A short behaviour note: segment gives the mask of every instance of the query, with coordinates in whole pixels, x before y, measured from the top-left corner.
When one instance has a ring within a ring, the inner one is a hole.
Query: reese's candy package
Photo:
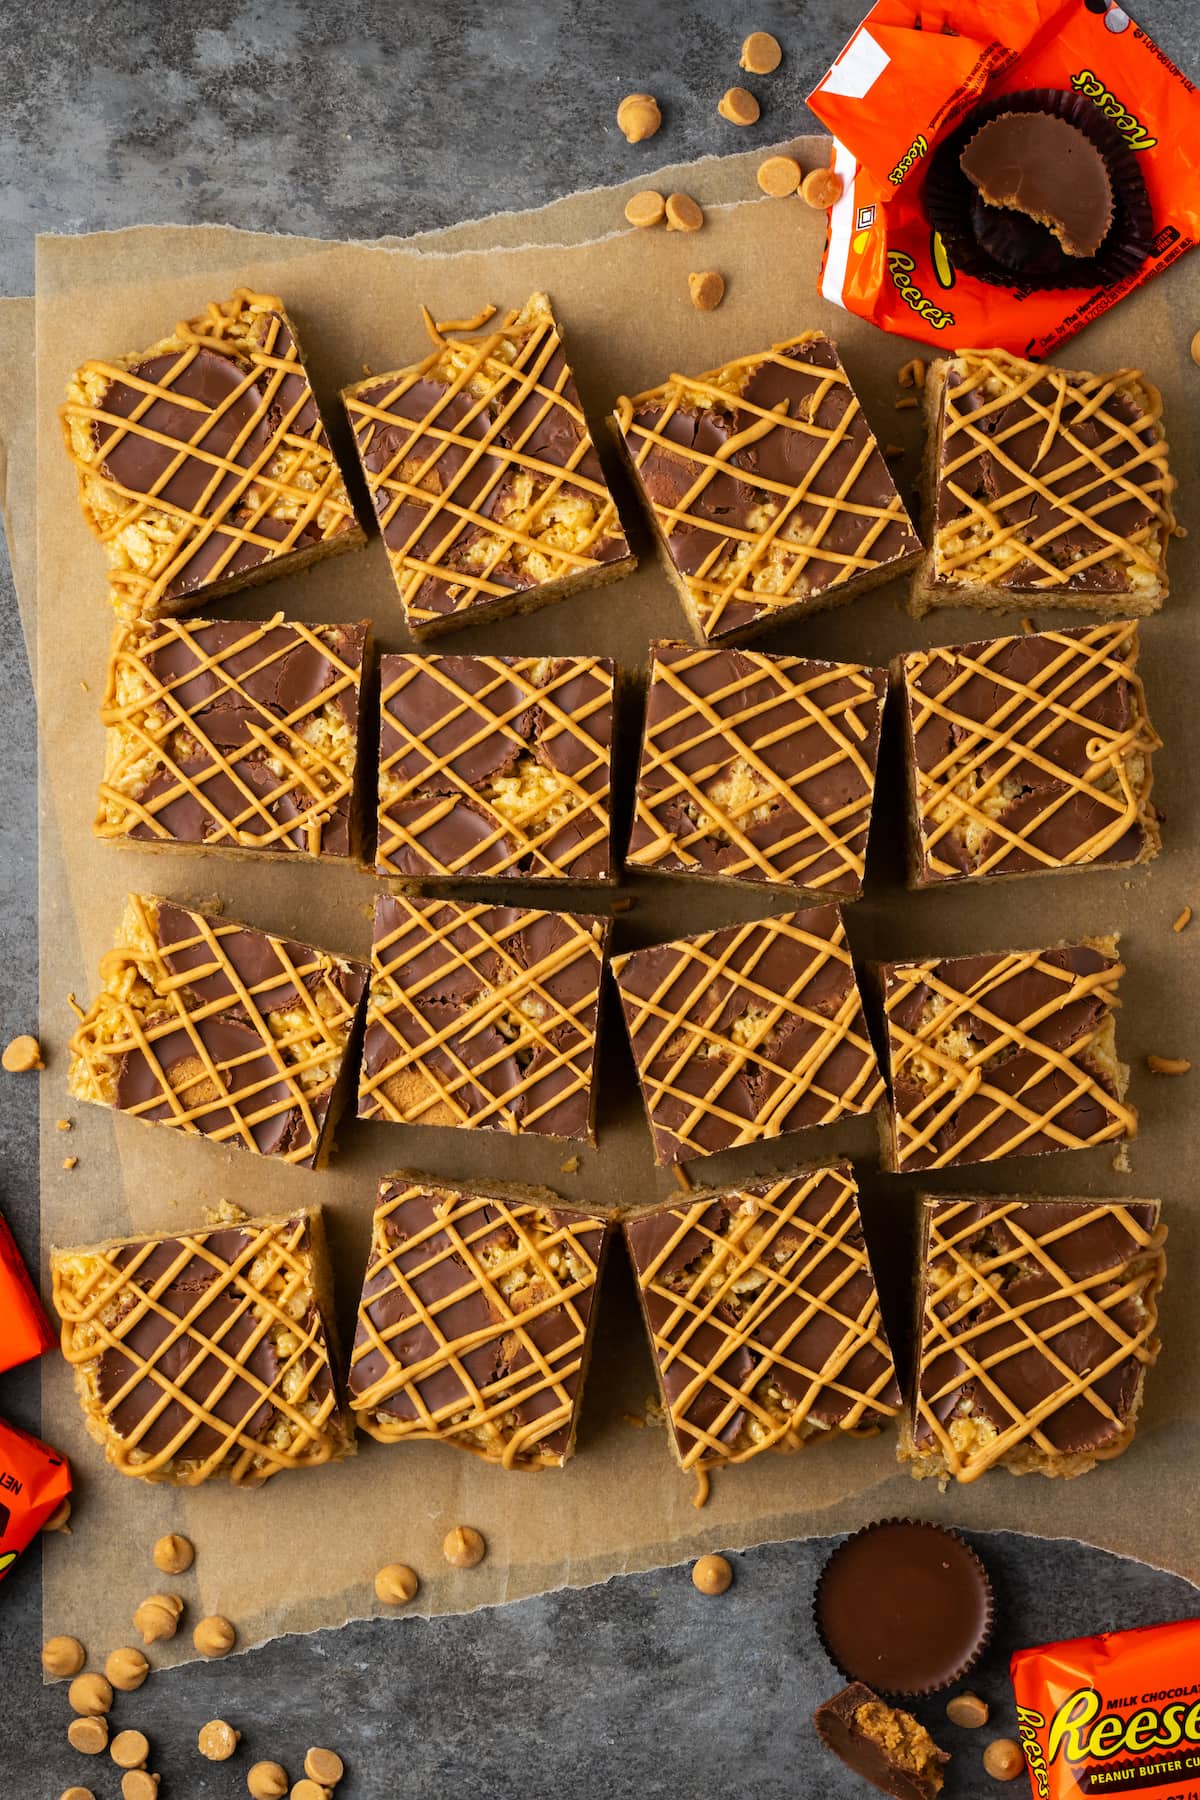
[[[987,343],[1030,357],[1043,356],[1132,289],[1168,266],[1200,239],[1200,93],[1115,0],[878,0],[808,102],[834,135],[833,169],[843,178],[841,195],[832,208],[819,286],[826,298],[888,330],[951,348]]]
[[[53,1346],[56,1340],[7,1225],[0,1215],[0,1372],[43,1354]]]
[[[71,1474],[65,1459],[45,1444],[0,1419],[0,1581],[72,1490]]]
[[[1200,1623],[1199,1619],[1051,1644],[1016,1652],[1010,1662],[1020,1736],[1036,1800],[1077,1800],[1077,1796],[1114,1795],[1154,1796],[1156,1800],[1189,1800],[1200,1791]]]

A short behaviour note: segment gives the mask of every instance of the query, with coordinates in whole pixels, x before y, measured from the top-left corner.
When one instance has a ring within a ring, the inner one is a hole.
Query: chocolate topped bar
[[[76,467],[84,520],[107,547],[111,599],[121,617],[152,619],[193,609],[217,596],[363,542],[281,299],[240,289],[143,353],[87,362],[73,375],[61,416],[66,447]]]
[[[629,953],[613,961],[658,1163],[675,1163],[872,1110],[885,1091],[868,1034],[840,911],[832,905],[737,925]]]
[[[914,1474],[972,1482],[991,1467],[1071,1477],[1124,1450],[1133,1437],[1146,1371],[1157,1358],[1156,1301],[1166,1270],[1158,1202],[956,1197],[924,1198],[919,1366],[911,1423],[899,1453]]]
[[[662,386],[616,402],[616,430],[652,515],[668,571],[673,576],[690,622],[701,641],[735,641],[793,614],[839,603],[899,571],[921,548],[832,342],[822,332],[807,333],[698,377],[672,376]]]
[[[628,862],[656,873],[692,874],[854,899],[861,891],[886,682],[883,670],[732,650],[695,650],[679,643],[653,644],[641,762]]]
[[[106,729],[106,764],[94,830],[108,840],[347,858],[355,847],[354,789],[362,670],[369,624],[305,626],[275,617],[263,625],[239,621],[121,622],[113,637],[101,719]]]
[[[885,1703],[866,1685],[855,1682],[818,1707],[812,1718],[819,1739],[854,1775],[896,1800],[935,1800],[944,1785],[944,1765],[951,1759],[938,1748],[924,1726],[912,1715]]]
[[[156,1482],[193,1485],[215,1475],[253,1485],[284,1469],[316,1465],[348,1453],[354,1439],[340,1411],[333,1378],[331,1340],[322,1315],[329,1281],[319,1212],[250,1221],[235,1208],[227,1208],[228,1221],[200,1231],[161,1238],[130,1238],[82,1249],[55,1251],[51,1259],[54,1302],[63,1323],[62,1342],[90,1432],[120,1472]]]
[[[912,881],[919,887],[971,876],[1012,875],[1096,864],[1128,866],[1151,859],[1160,847],[1159,818],[1151,802],[1153,752],[1162,746],[1148,719],[1137,663],[1139,629],[1134,621],[1004,638],[910,653],[899,664],[905,699],[912,831]]]
[[[439,326],[424,313],[434,348],[420,363],[355,384],[343,396],[408,626],[421,639],[488,617],[531,608],[627,572],[635,565],[592,441],[548,296],[535,293],[521,311],[488,328],[494,307],[467,324]]]
[[[603,1218],[563,1209],[556,1195],[541,1189],[463,1191],[404,1174],[381,1182],[348,1379],[351,1406],[367,1432],[384,1442],[430,1439],[463,1448],[510,1469],[560,1467],[571,1455],[590,1341],[594,1298],[609,1227]]]
[[[999,350],[978,350],[932,363],[925,387],[929,451],[925,477],[930,547],[914,587],[911,606],[918,615],[937,605],[970,605],[1004,610],[1024,599],[1103,612],[1142,615],[1157,610],[1168,591],[1165,561],[1168,542],[1175,529],[1160,393],[1136,370],[1101,376],[1033,364]]]
[[[843,1163],[712,1193],[626,1221],[625,1227],[680,1466],[686,1470],[746,1460],[769,1448],[794,1449],[838,1431],[857,1435],[878,1429],[899,1410],[900,1397],[858,1209],[856,1184],[849,1164]]]
[[[376,900],[371,978],[359,1094],[359,1116],[407,1124],[457,1126],[594,1141],[595,1071],[598,1002],[609,921],[586,915],[381,895]]]
[[[130,895],[115,947],[102,962],[103,990],[80,1020],[70,1044],[69,1089],[75,1097],[305,1167],[316,1167],[329,1148],[343,1059],[367,987],[367,968],[353,961],[152,896]]]
[[[397,656],[382,658],[378,841],[374,866],[383,874],[412,879],[492,878],[591,882],[611,879],[610,786],[613,728],[614,664],[597,657]]]
[[[1123,973],[1114,936],[1056,948],[886,965],[881,969],[892,1093],[892,1130],[884,1149],[891,1167],[900,1172],[1086,1147],[1136,1136],[1137,1113],[1124,1099],[1129,1069],[1117,1059],[1115,1037],[1116,988]]]

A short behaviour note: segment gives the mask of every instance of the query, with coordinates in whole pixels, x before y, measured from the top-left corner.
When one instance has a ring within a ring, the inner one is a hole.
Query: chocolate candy
[[[0,1581],[18,1557],[72,1492],[71,1474],[65,1459],[45,1444],[0,1419]]]

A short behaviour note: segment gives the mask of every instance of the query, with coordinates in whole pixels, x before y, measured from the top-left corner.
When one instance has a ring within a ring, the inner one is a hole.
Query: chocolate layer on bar
[[[629,552],[587,425],[548,298],[539,294],[501,324],[471,336],[435,328],[435,349],[419,364],[357,384],[343,396],[408,622],[419,633],[449,616],[494,607],[510,595],[566,580],[628,558]]]
[[[326,1139],[332,1102],[353,1025],[366,990],[368,970],[358,963],[154,897],[132,895],[115,950],[104,960],[105,989],[82,1018],[71,1042],[70,1089],[77,1097],[311,1168]]]
[[[595,1057],[599,992],[609,920],[590,916],[508,907],[379,896],[376,902],[371,982],[359,1096],[359,1116],[404,1123],[524,1132],[592,1141],[593,1134]]]
[[[854,1434],[876,1430],[898,1411],[900,1398],[860,1219],[851,1165],[843,1163],[794,1175],[759,1181],[627,1220],[625,1228],[680,1463],[686,1469],[746,1460],[769,1447],[791,1449],[836,1430]]]
[[[381,873],[414,878],[495,877],[526,879],[608,880],[612,873],[609,806],[613,726],[614,665],[594,657],[560,658],[390,655],[382,659],[378,845],[375,866]]]
[[[352,1406],[368,1432],[383,1441],[435,1438],[513,1468],[560,1466],[571,1451],[585,1366],[595,1290],[608,1227],[604,1219],[562,1209],[546,1189],[480,1193],[431,1185],[419,1177],[395,1177],[382,1182],[374,1219],[371,1256],[362,1291],[348,1383]]]
[[[1022,112],[1001,115],[981,126],[962,152],[961,167],[988,205],[1013,209],[1046,226],[1070,257],[1092,258],[1103,242],[1113,221],[1113,191],[1105,158],[1099,146],[1079,128],[1051,113]]]
[[[1005,875],[1099,863],[1129,864],[1150,859],[1160,847],[1158,817],[1150,800],[1153,752],[1162,746],[1147,717],[1139,676],[1137,623],[1122,622],[991,640],[912,653],[902,659],[913,789],[916,864],[912,872],[918,885],[978,875]]]
[[[892,1090],[892,1164],[903,1171],[1080,1148],[1136,1135],[1137,1114],[1123,1099],[1128,1072],[1116,1057],[1114,1015],[1118,982],[1124,972],[1113,937],[1058,948],[885,965],[882,970]]]
[[[927,1731],[912,1715],[885,1704],[870,1688],[856,1682],[819,1706],[812,1717],[820,1741],[860,1779],[896,1800],[935,1800],[944,1783],[943,1768],[950,1757],[936,1746]]]
[[[658,1163],[683,1161],[870,1110],[885,1092],[866,1026],[840,912],[832,905],[733,926],[630,953],[613,961]]]
[[[925,1198],[919,1366],[910,1440],[901,1450],[916,1474],[936,1472],[968,1483],[993,1466],[1071,1476],[1124,1449],[1132,1435],[1146,1370],[1157,1358],[1156,1296],[1166,1271],[1157,1201]]]
[[[265,624],[231,621],[132,623],[116,627],[101,718],[107,730],[106,765],[95,829],[102,837],[162,844],[185,843],[219,848],[346,857],[352,852],[352,817],[361,676],[368,626],[286,624],[278,616]]]
[[[694,621],[706,641],[742,632],[788,609],[827,603],[871,577],[905,565],[921,548],[832,342],[820,332],[806,334],[697,378],[674,376],[663,386],[617,403],[617,424],[672,565],[684,586]]]
[[[861,891],[886,681],[883,670],[732,650],[705,651],[665,642],[654,644],[635,814],[628,861],[658,873],[692,873],[854,897]]]

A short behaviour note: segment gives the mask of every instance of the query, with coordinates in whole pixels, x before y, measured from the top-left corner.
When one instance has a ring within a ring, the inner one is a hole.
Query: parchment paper
[[[604,1018],[600,1147],[563,1175],[563,1147],[478,1134],[344,1122],[334,1166],[314,1177],[74,1106],[65,1093],[66,991],[89,994],[128,886],[224,902],[228,913],[362,954],[367,948],[373,882],[359,873],[111,849],[89,835],[102,744],[94,715],[109,629],[101,556],[79,519],[54,413],[67,374],[84,355],[141,347],[181,316],[241,283],[283,293],[296,317],[315,384],[343,448],[335,391],[362,369],[395,366],[423,349],[417,302],[449,317],[548,288],[564,320],[584,402],[593,415],[673,368],[700,369],[813,324],[832,330],[880,437],[910,444],[903,470],[915,469],[916,415],[893,411],[895,370],[911,348],[833,311],[813,295],[824,221],[796,204],[757,200],[712,209],[702,237],[624,230],[620,191],[559,202],[543,244],[494,249],[480,226],[429,249],[334,245],[214,230],[144,230],[42,243],[38,271],[38,632],[48,818],[62,825],[43,834],[42,1027],[52,1060],[43,1084],[44,1243],[191,1224],[223,1196],[263,1213],[319,1199],[329,1210],[344,1329],[352,1319],[377,1177],[402,1164],[450,1178],[486,1175],[546,1182],[572,1201],[632,1205],[676,1189],[655,1167],[615,1003]],[[447,1612],[678,1560],[704,1549],[840,1529],[891,1511],[1087,1539],[1196,1576],[1200,1563],[1192,1490],[1200,1410],[1200,1366],[1188,1304],[1200,1203],[1189,1190],[1189,1084],[1145,1075],[1145,1053],[1189,1054],[1197,999],[1197,929],[1176,937],[1169,923],[1197,887],[1193,626],[1187,612],[1196,558],[1189,541],[1174,548],[1175,600],[1143,632],[1150,709],[1169,746],[1158,764],[1168,850],[1152,871],[1077,874],[978,891],[908,897],[899,885],[900,785],[893,768],[882,784],[868,893],[848,921],[860,957],[1007,947],[1120,927],[1130,965],[1122,1038],[1144,1124],[1130,1174],[1116,1173],[1106,1152],[1003,1164],[930,1183],[992,1191],[1162,1195],[1172,1230],[1163,1355],[1134,1450],[1077,1484],[996,1475],[943,1496],[896,1470],[890,1436],[762,1460],[715,1479],[710,1504],[698,1513],[660,1430],[631,1427],[654,1384],[622,1257],[609,1269],[577,1460],[561,1475],[507,1476],[441,1446],[364,1447],[353,1463],[272,1482],[261,1492],[147,1490],[108,1471],[83,1432],[63,1367],[47,1362],[44,1431],[75,1460],[88,1527],[89,1632],[97,1646],[125,1640],[131,1608],[157,1578],[140,1548],[168,1527],[188,1532],[202,1548],[193,1574],[177,1583],[196,1607],[235,1618],[243,1645],[373,1612],[372,1574],[387,1559],[412,1562],[424,1582],[415,1608]],[[627,506],[644,564],[630,580],[524,619],[456,634],[455,649],[611,653],[629,668],[644,663],[648,638],[683,632],[677,604]],[[861,1120],[712,1160],[699,1173],[712,1182],[848,1152],[857,1164],[891,1332],[905,1358],[915,1183],[879,1174],[872,1126]],[[1186,354],[1196,311],[1196,282],[1185,264],[1077,340],[1076,362],[1127,363],[1133,344],[1164,389],[1176,470],[1194,466],[1193,369]],[[762,647],[883,662],[901,648],[979,635],[977,616],[938,613],[918,626],[898,608],[900,584],[776,634]],[[221,605],[246,617],[280,608],[309,620],[373,616],[384,649],[405,643],[381,545]],[[634,910],[616,920],[619,948],[784,908],[787,902],[639,877]],[[78,1620],[78,1566],[49,1548],[46,1570],[46,1631]],[[489,1537],[489,1560],[465,1575],[440,1563],[442,1532],[465,1521]],[[689,268],[723,269],[729,297],[716,315],[696,315],[685,296]],[[743,177],[709,164],[677,183],[709,201],[708,177],[752,189],[749,159]],[[60,1115],[75,1116],[76,1171],[64,1173]],[[177,1660],[191,1654],[184,1634],[166,1648]]]

